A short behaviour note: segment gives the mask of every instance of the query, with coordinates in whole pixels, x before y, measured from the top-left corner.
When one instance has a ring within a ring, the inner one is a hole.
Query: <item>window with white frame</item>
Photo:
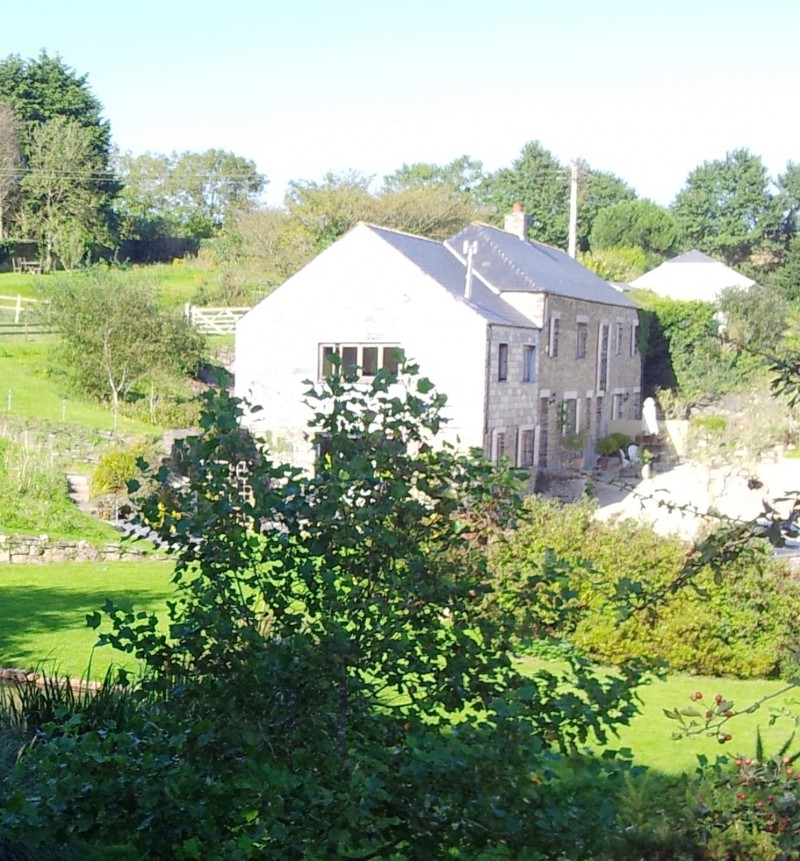
[[[618,420],[623,418],[624,400],[624,395],[621,393],[615,393],[612,395],[611,412],[611,420]]]
[[[518,460],[518,466],[527,468],[534,466],[534,456],[535,434],[533,427],[520,428]]]
[[[525,345],[523,348],[523,382],[534,382],[537,378],[537,366],[536,347],[532,345]]]
[[[560,315],[558,312],[551,314],[549,330],[548,351],[550,357],[555,359],[558,355],[560,324]]]
[[[398,345],[372,344],[329,344],[319,345],[319,357],[318,378],[322,379],[337,371],[342,374],[358,373],[360,379],[368,379],[376,376],[380,369],[396,374],[399,366],[400,349]]]

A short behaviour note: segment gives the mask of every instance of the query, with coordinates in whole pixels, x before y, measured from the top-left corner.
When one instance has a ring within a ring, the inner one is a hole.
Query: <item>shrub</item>
[[[124,449],[116,449],[103,454],[92,476],[90,493],[92,498],[109,494],[122,495],[127,495],[127,483],[139,475],[140,471],[137,465],[137,459],[145,457],[149,447],[147,443],[138,442]]]
[[[596,451],[601,456],[609,457],[618,455],[621,448],[625,452],[632,443],[632,438],[624,433],[612,433],[598,439],[596,443]]]
[[[672,669],[705,674],[763,677],[794,673],[793,654],[799,646],[791,611],[800,597],[800,586],[783,564],[773,559],[770,548],[760,545],[725,565],[722,589],[709,568],[703,568],[691,586],[671,594],[686,561],[688,545],[680,539],[658,536],[650,527],[633,521],[599,522],[592,519],[594,506],[590,500],[568,505],[533,497],[525,502],[526,515],[509,542],[494,553],[495,572],[512,594],[519,640],[550,635],[565,638],[598,661],[614,664],[638,658],[667,662]],[[549,594],[560,611],[549,616],[541,610],[541,594]],[[530,599],[535,591],[538,603],[534,616]]]

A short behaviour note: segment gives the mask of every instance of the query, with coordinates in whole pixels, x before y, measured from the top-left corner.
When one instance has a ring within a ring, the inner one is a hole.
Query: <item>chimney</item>
[[[505,215],[504,222],[504,230],[515,235],[522,240],[527,240],[529,231],[531,224],[531,217],[525,213],[520,202],[514,202],[511,213]]]

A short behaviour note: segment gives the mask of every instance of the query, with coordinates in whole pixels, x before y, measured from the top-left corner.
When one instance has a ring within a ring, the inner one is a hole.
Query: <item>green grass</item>
[[[756,730],[760,727],[766,753],[776,752],[793,730],[793,722],[787,719],[777,721],[773,726],[769,726],[770,710],[800,705],[800,689],[765,703],[756,713],[739,716],[727,722],[725,729],[733,738],[723,745],[714,738],[703,736],[673,740],[671,736],[679,727],[678,722],[666,718],[663,710],[695,706],[703,712],[714,704],[714,696],[719,693],[734,704],[734,711],[745,708],[783,688],[785,682],[769,680],[741,680],[673,675],[662,681],[657,681],[641,689],[642,713],[633,720],[630,726],[620,729],[620,740],[614,740],[610,747],[630,747],[634,753],[636,761],[667,774],[690,773],[696,768],[698,755],[704,755],[712,761],[721,754],[753,756],[755,752]],[[689,697],[696,691],[703,693],[703,699],[694,704]],[[792,750],[800,749],[800,737]]]
[[[23,273],[4,272],[0,274],[0,295],[15,297],[19,295],[25,298],[38,298],[40,288],[44,282],[49,276],[27,274]]]
[[[114,411],[71,392],[65,377],[48,372],[48,352],[55,339],[49,336],[41,336],[25,341],[10,338],[0,339],[0,422],[5,417],[37,420],[78,425],[93,430],[114,430]],[[122,434],[142,434],[151,436],[157,431],[153,426],[119,415],[116,429]],[[9,391],[11,395],[9,410]]]
[[[106,598],[161,613],[172,590],[170,579],[173,566],[171,562],[118,562],[114,563],[68,563],[41,565],[0,565],[0,666],[31,668],[42,666],[44,670],[77,677],[82,677],[91,661],[91,678],[100,679],[111,664],[119,664],[135,670],[135,659],[106,647],[92,651],[98,632],[86,627],[86,615],[101,609]]]

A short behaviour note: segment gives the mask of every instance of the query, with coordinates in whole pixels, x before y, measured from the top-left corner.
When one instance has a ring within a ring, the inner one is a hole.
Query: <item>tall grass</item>
[[[17,440],[5,435],[6,431],[0,425],[0,528],[6,532],[40,534],[45,531],[51,538],[79,538],[95,542],[113,541],[118,536],[111,528],[92,519],[78,509],[69,498],[66,478],[51,454],[42,446],[35,443],[24,433]]]

